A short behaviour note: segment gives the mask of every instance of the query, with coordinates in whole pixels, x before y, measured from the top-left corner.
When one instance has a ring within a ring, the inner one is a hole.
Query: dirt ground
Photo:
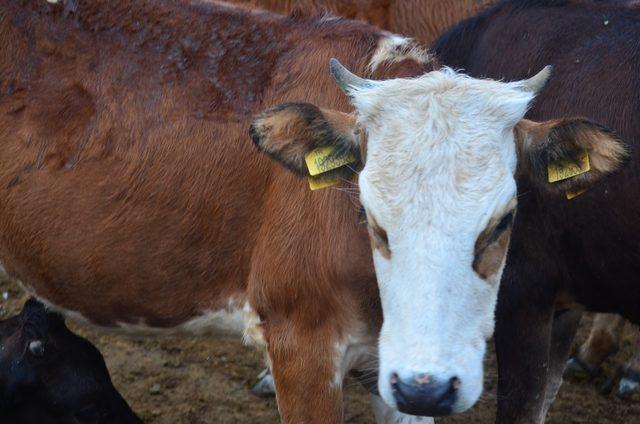
[[[94,328],[81,327],[71,324],[72,329],[92,341],[104,355],[115,385],[142,419],[148,424],[251,423],[279,423],[275,400],[254,397],[250,390],[263,366],[261,356],[251,348],[246,347],[237,339],[216,339],[200,337],[133,338],[104,333]],[[613,396],[602,396],[596,389],[604,380],[604,376],[595,382],[569,381],[562,386],[559,397],[552,408],[549,423],[596,423],[601,424],[640,423],[640,395],[624,402]],[[470,411],[460,416],[437,420],[438,424],[489,423],[494,422],[495,392],[497,379],[493,352],[489,352],[486,362],[486,389],[481,401]],[[374,423],[366,393],[353,382],[347,382],[345,391],[346,423]],[[9,299],[0,298],[0,320],[13,315],[21,309],[26,296],[11,282],[1,281],[0,293],[6,293]],[[610,372],[631,355],[629,342],[625,341],[619,352],[607,362],[606,372]],[[584,327],[579,336],[580,340],[586,336]],[[631,335],[631,329],[628,325],[626,339]]]

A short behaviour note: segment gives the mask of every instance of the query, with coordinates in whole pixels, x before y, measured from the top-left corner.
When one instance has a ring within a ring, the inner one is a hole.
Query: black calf
[[[49,424],[120,423],[125,424],[142,422],[132,411],[126,402],[113,386],[102,356],[98,350],[87,340],[72,333],[66,326],[61,315],[46,311],[41,303],[29,299],[19,315],[0,322],[0,416],[3,422],[15,424]]]

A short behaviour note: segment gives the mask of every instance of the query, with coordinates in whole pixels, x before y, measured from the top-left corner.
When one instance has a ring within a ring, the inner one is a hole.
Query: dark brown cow
[[[498,395],[499,403],[498,421],[506,423],[542,422],[561,382],[561,376],[579,318],[573,307],[579,305],[593,311],[617,312],[636,323],[640,322],[640,294],[637,277],[640,271],[640,196],[638,192],[640,123],[636,116],[640,106],[638,76],[640,72],[640,11],[603,2],[552,0],[518,0],[502,3],[457,26],[436,43],[435,49],[444,63],[474,75],[518,80],[547,62],[554,66],[554,76],[544,93],[536,102],[529,116],[537,119],[576,114],[594,118],[612,128],[625,139],[636,143],[631,165],[627,170],[596,189],[591,190],[572,200],[551,198],[524,177],[519,180],[519,210],[508,262],[503,278],[497,313],[496,342],[500,374]]]
[[[622,166],[627,149],[611,132],[588,120],[571,118],[538,123],[521,118],[550,75],[549,67],[527,80],[511,83],[474,79],[437,65],[425,51],[408,40],[361,23],[331,19],[278,16],[205,1],[88,0],[0,2],[0,196],[0,257],[8,273],[19,278],[36,297],[78,319],[127,331],[149,332],[226,330],[240,333],[266,350],[273,372],[281,416],[285,422],[339,422],[342,416],[341,383],[348,371],[381,369],[378,387],[386,405],[385,419],[402,418],[391,407],[415,415],[444,415],[467,410],[482,392],[482,362],[487,338],[492,335],[496,299],[517,200],[514,173],[517,167],[543,185],[542,165],[576,159],[583,150],[592,158],[591,170],[552,187],[553,192],[585,187]],[[339,190],[310,191],[306,178],[312,167],[304,161],[316,154],[318,168],[337,162],[348,164],[317,177],[324,183],[337,179]],[[365,79],[350,72],[331,56],[336,56]],[[361,168],[356,189],[352,181],[355,168]]]
[[[305,13],[320,13],[324,11],[328,11],[338,16],[342,16],[353,19],[359,19],[389,30],[395,33],[413,37],[425,44],[430,44],[443,32],[454,24],[477,13],[480,9],[495,2],[494,0],[347,0],[230,0],[236,3],[240,3],[255,7],[259,7],[285,14],[298,11]]]

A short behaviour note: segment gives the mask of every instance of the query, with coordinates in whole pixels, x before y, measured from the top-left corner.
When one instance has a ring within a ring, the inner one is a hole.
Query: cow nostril
[[[390,379],[391,384],[394,385],[398,383],[398,378],[399,380],[398,374],[394,372],[394,373],[391,374]]]
[[[458,390],[460,388],[461,384],[461,382],[459,378],[455,377],[452,377],[450,381],[451,388],[454,390]]]

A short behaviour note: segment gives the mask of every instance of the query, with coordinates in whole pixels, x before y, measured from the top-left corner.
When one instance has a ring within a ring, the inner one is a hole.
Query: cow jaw
[[[473,405],[481,393],[483,376],[482,363],[487,338],[492,335],[498,286],[505,260],[515,206],[516,186],[514,176],[517,160],[513,129],[526,111],[533,95],[520,84],[470,79],[447,69],[427,74],[420,78],[379,82],[355,89],[349,93],[358,112],[358,120],[368,133],[367,156],[359,180],[362,203],[367,213],[384,318],[379,344],[380,354],[379,389],[384,401],[404,412],[420,415],[445,415],[464,411]]]

